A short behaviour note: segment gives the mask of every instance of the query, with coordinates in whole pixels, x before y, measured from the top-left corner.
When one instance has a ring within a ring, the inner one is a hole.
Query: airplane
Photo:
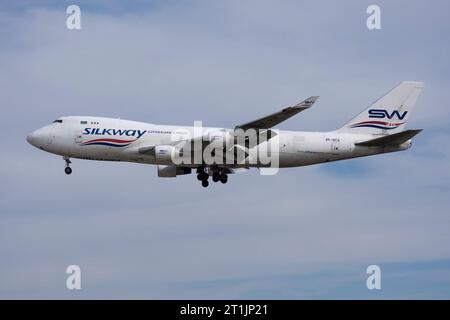
[[[311,107],[319,97],[314,95],[295,105],[259,119],[238,125],[231,129],[206,127],[200,129],[195,126],[183,126],[161,125],[111,118],[84,116],[74,116],[62,117],[28,135],[25,139],[33,146],[47,152],[62,156],[65,162],[65,172],[68,176],[72,173],[71,158],[95,160],[130,162],[157,165],[158,177],[174,177],[191,173],[196,169],[197,177],[203,187],[207,187],[209,176],[215,182],[227,183],[229,174],[256,167],[261,170],[271,166],[278,168],[297,167],[405,150],[411,147],[413,138],[423,129],[404,130],[408,119],[424,86],[424,82],[403,81],[339,129],[326,132],[285,131],[274,129],[276,125]],[[254,151],[264,145],[268,154],[278,161],[263,163],[258,157],[259,153]],[[203,152],[212,144],[216,144],[211,153],[213,160],[206,163]],[[173,155],[182,156],[187,153],[189,161],[180,162]],[[195,152],[201,156],[196,161],[191,160]],[[242,156],[237,159],[237,152]]]

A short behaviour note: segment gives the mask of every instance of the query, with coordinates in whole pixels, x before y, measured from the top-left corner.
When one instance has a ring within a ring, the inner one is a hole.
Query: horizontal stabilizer
[[[373,139],[366,141],[355,143],[355,145],[360,146],[375,147],[380,146],[395,145],[399,145],[407,141],[415,136],[422,131],[422,129],[419,129],[415,130],[408,130],[393,134]]]

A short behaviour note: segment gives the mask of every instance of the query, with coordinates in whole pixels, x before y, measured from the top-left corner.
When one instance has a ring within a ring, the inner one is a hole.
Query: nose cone
[[[26,137],[27,142],[34,146],[38,148],[43,148],[46,143],[48,139],[48,136],[47,131],[44,127],[33,132]]]
[[[37,147],[39,137],[38,139],[38,136],[37,131],[33,131],[35,132],[29,134],[26,138],[27,142],[31,144],[32,145]]]

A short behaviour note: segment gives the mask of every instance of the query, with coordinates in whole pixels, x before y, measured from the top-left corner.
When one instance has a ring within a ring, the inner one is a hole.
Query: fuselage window
[[[87,124],[87,121],[81,121],[80,124],[85,125]]]

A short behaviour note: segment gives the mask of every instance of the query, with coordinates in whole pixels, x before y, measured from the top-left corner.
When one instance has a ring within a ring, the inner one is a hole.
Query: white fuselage
[[[173,143],[174,139],[186,140],[188,135],[194,136],[194,127],[156,125],[147,123],[110,118],[90,117],[64,117],[49,125],[37,130],[26,138],[32,145],[45,151],[66,157],[93,160],[120,161],[150,164],[159,164],[154,155],[138,152],[142,148]],[[404,150],[410,147],[412,142],[408,141],[396,147],[373,147],[355,146],[355,143],[371,139],[378,136],[335,132],[336,131],[323,132],[278,131],[278,145],[279,167],[295,167],[384,153]],[[202,128],[204,133],[231,131],[234,129],[212,128]],[[259,167],[255,163],[247,167]]]

